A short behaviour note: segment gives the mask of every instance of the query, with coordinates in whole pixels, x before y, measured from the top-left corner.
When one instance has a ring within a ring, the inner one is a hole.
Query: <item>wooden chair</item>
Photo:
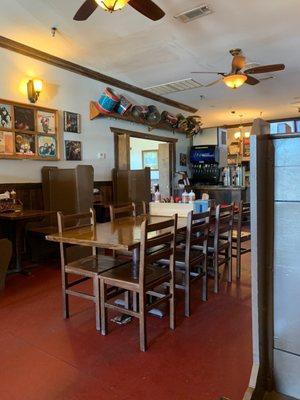
[[[218,205],[215,210],[215,221],[213,233],[213,239],[209,242],[208,249],[208,257],[212,262],[214,277],[214,292],[217,293],[219,292],[219,274],[220,268],[223,264],[227,269],[227,280],[229,283],[232,282],[232,235],[234,212],[234,208],[233,204],[226,206],[222,206]]]
[[[190,310],[191,296],[190,294],[192,282],[201,278],[202,278],[202,297],[203,301],[207,301],[207,254],[208,240],[210,221],[210,211],[199,213],[195,213],[191,210],[188,215],[187,221],[186,236],[182,244],[176,248],[175,259],[175,266],[176,274],[179,279],[179,283],[176,278],[176,288],[184,290],[185,294],[185,316],[190,317]],[[167,264],[167,260],[161,260],[159,264]]]
[[[251,252],[251,247],[247,248],[242,247],[242,244],[246,242],[251,241],[251,232],[242,230],[245,225],[250,223],[250,203],[240,202],[238,206],[238,211],[236,215],[236,222],[235,227],[237,228],[233,230],[232,235],[232,257],[236,258],[236,273],[237,279],[241,279],[241,256],[247,253]]]
[[[4,289],[5,285],[5,281],[7,270],[9,266],[11,260],[12,254],[12,244],[9,240],[4,238],[5,239],[0,239],[0,292]]]
[[[96,314],[96,328],[99,332],[101,327],[100,312],[100,288],[98,276],[101,272],[120,266],[123,263],[111,257],[96,254],[96,248],[91,246],[91,255],[86,257],[81,258],[75,261],[68,262],[68,247],[60,242],[61,269],[63,304],[63,312],[64,318],[69,318],[69,296],[71,295],[95,302]],[[60,235],[67,230],[85,227],[90,227],[90,229],[94,229],[95,221],[94,211],[91,209],[89,213],[84,213],[68,215],[64,215],[60,212],[57,213],[58,227]],[[93,293],[92,295],[79,291],[72,290],[76,286],[88,280],[92,280],[93,286]],[[80,276],[81,278],[74,281],[69,281],[69,274]]]
[[[136,208],[135,203],[126,203],[128,204],[118,205],[111,205],[109,206],[110,210],[110,218],[111,222],[113,222],[117,219],[124,217],[129,217],[136,216]]]
[[[170,328],[175,330],[175,314],[174,293],[175,289],[174,268],[174,257],[177,223],[177,214],[173,219],[150,225],[146,219],[142,224],[141,229],[140,260],[138,265],[130,263],[106,272],[100,274],[99,277],[101,284],[101,330],[103,335],[107,335],[107,309],[111,309],[124,312],[124,308],[108,302],[107,295],[107,286],[111,285],[138,295],[139,305],[138,312],[131,309],[126,309],[126,314],[130,315],[139,319],[140,333],[140,347],[141,351],[146,351],[147,347],[146,328],[146,318],[149,310],[164,302],[168,302],[170,309]],[[164,268],[152,267],[158,260],[169,258],[169,268]],[[168,284],[168,293],[159,293],[156,289],[163,284]],[[147,295],[151,295],[153,302],[148,305],[146,301]],[[149,233],[157,232],[158,236],[149,238]],[[152,249],[159,249],[155,251]]]

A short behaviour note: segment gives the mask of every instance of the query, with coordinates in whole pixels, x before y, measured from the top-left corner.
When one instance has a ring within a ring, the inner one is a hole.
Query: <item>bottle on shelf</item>
[[[189,203],[193,203],[195,201],[196,197],[195,193],[194,193],[192,189],[189,194]]]

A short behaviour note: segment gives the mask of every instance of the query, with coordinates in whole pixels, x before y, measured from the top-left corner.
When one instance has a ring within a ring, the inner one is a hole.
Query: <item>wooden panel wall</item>
[[[21,200],[23,204],[25,209],[34,209],[39,210],[44,209],[44,202],[42,190],[42,183],[9,183],[1,184],[0,182],[0,194],[8,190],[11,191],[13,188],[17,194],[17,198]],[[101,203],[107,204],[112,202],[113,197],[112,192],[112,181],[96,181],[93,186],[100,189],[100,199]]]

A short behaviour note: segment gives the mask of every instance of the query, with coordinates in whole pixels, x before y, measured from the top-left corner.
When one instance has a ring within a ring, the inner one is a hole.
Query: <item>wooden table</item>
[[[113,222],[107,222],[101,224],[97,223],[94,228],[90,226],[86,227],[72,229],[65,231],[61,234],[58,233],[45,236],[47,240],[57,242],[69,244],[73,244],[92,247],[93,246],[104,249],[109,249],[119,251],[125,250],[132,251],[137,254],[138,253],[141,239],[141,224],[147,217],[150,223],[156,223],[168,220],[171,218],[169,217],[153,216],[140,216],[136,217],[122,218]],[[187,225],[187,218],[178,218],[178,230],[181,231],[185,229]],[[151,235],[156,236],[155,232]]]
[[[5,224],[4,228],[8,228],[8,233],[13,244],[14,268],[9,269],[8,273],[20,273],[28,275],[30,273],[22,268],[22,260],[21,258],[24,245],[25,227],[28,222],[36,221],[46,217],[52,213],[54,213],[50,211],[38,210],[24,210],[20,212],[10,212],[0,213],[0,223]]]

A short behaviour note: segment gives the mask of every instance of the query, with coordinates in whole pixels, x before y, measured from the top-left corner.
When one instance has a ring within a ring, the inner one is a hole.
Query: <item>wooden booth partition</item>
[[[150,182],[150,168],[146,168],[142,170],[120,170],[114,169],[112,172],[113,185],[114,203],[117,204],[122,204],[130,202],[141,203],[142,201],[149,202],[151,201]]]

